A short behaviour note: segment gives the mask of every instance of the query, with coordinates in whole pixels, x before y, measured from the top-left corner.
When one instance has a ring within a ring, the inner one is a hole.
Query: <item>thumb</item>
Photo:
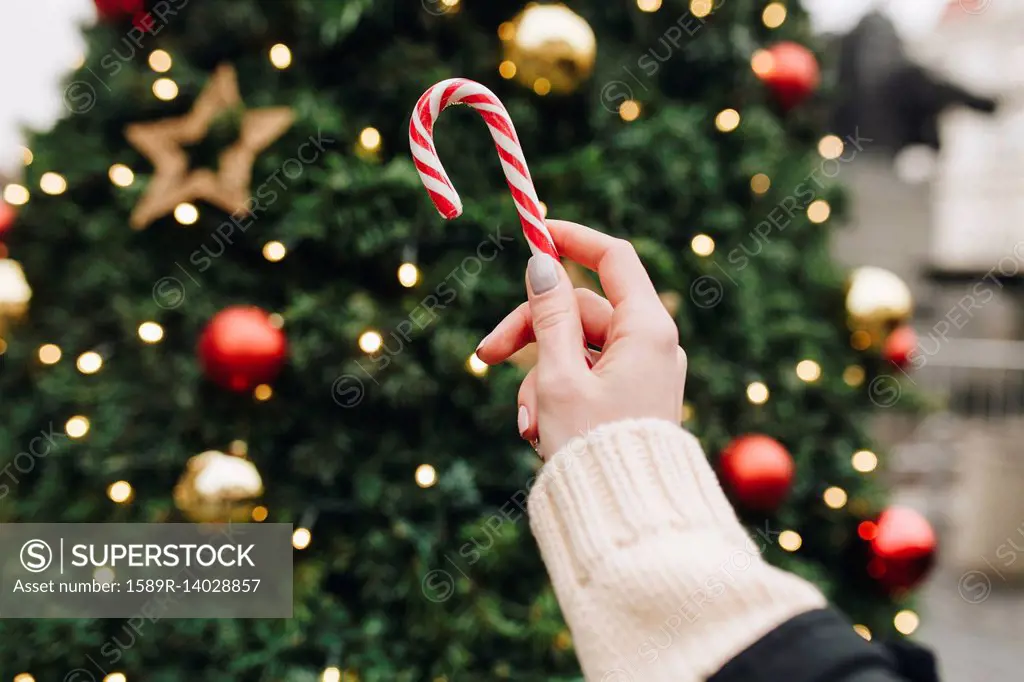
[[[573,372],[586,368],[584,352],[582,323],[573,287],[564,268],[559,261],[546,254],[537,254],[530,259],[527,269],[527,287],[534,333],[538,347],[538,367],[559,367]]]

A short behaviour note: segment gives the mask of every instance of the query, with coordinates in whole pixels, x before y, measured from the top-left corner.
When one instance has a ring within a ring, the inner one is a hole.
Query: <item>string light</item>
[[[23,146],[19,149],[21,149],[22,157],[22,161],[25,166],[29,166],[33,163],[34,157],[33,152],[28,148]]]
[[[872,640],[872,636],[871,632],[869,628],[861,624],[854,624],[853,627],[854,631],[865,640],[870,641]]]
[[[541,210],[542,216],[543,217],[547,218],[546,217],[548,213],[548,207],[546,203],[542,201],[538,203]]]
[[[17,206],[22,205],[28,202],[30,195],[28,189],[21,185],[13,183],[8,185],[4,188],[3,195],[3,199],[9,204]]]
[[[811,203],[808,207],[807,212],[808,218],[812,223],[819,224],[824,222],[829,218],[831,211],[830,206],[827,201],[819,199]]]
[[[751,63],[751,67],[754,73],[760,76],[766,75],[772,71],[774,67],[774,57],[766,50],[761,49],[756,51],[752,56]]]
[[[158,73],[164,73],[170,70],[172,66],[172,59],[169,53],[161,49],[157,49],[150,54],[148,60],[149,65],[152,70]]]
[[[852,347],[856,350],[862,351],[867,349],[871,343],[871,336],[866,331],[858,330],[851,334],[850,342]]]
[[[551,82],[547,79],[542,77],[534,80],[533,89],[537,95],[544,96],[550,93],[551,89]]]
[[[434,485],[437,480],[437,476],[435,468],[431,465],[427,464],[421,464],[416,469],[414,477],[417,484],[422,488],[428,488]]]
[[[799,362],[796,367],[796,374],[802,381],[810,383],[816,381],[821,377],[822,371],[820,365],[813,360],[806,359]]]
[[[691,0],[690,7],[690,11],[696,18],[702,18],[710,14],[713,8],[713,0]]]
[[[878,525],[871,521],[863,521],[858,525],[857,530],[858,536],[865,541],[871,541],[877,538]]]
[[[420,276],[419,270],[415,264],[410,262],[404,262],[398,269],[397,273],[400,284],[407,288],[412,288],[419,282]]]
[[[359,142],[362,147],[368,151],[374,151],[378,150],[381,144],[381,136],[378,130],[372,127],[366,127],[361,132],[359,138]]]
[[[88,351],[80,355],[77,360],[76,366],[79,371],[84,374],[93,374],[99,371],[103,364],[103,360],[101,356],[94,351]]]
[[[448,8],[448,9],[452,9],[456,8],[459,4],[460,0],[441,0],[441,4]]]
[[[704,257],[711,255],[715,249],[715,242],[711,237],[705,234],[697,234],[691,241],[691,249],[698,255]]]
[[[855,365],[851,365],[846,367],[843,373],[843,379],[846,384],[851,387],[857,387],[862,383],[865,377],[865,372],[862,367]]]
[[[113,501],[117,503],[123,503],[127,501],[131,498],[133,491],[132,486],[126,481],[120,480],[113,483],[108,487],[107,492],[108,497]]]
[[[270,326],[276,329],[281,329],[284,325],[284,320],[283,316],[277,313],[271,313],[268,317],[268,322]]]
[[[243,440],[237,439],[230,442],[228,448],[228,452],[234,456],[243,457],[247,456],[248,450],[248,444]]]
[[[192,225],[198,220],[199,214],[198,210],[194,204],[184,202],[177,205],[174,211],[174,217],[181,225]]]
[[[917,630],[920,623],[920,618],[916,613],[910,610],[902,610],[895,615],[894,620],[894,625],[897,631],[904,635],[910,635]]]
[[[764,8],[762,15],[762,19],[765,26],[772,29],[777,28],[783,24],[787,16],[786,6],[779,2],[773,2]]]
[[[471,373],[477,376],[483,376],[488,373],[489,366],[480,359],[475,352],[467,359],[467,367]]]
[[[59,174],[52,172],[45,172],[40,179],[40,187],[43,192],[50,195],[58,195],[64,192],[67,188],[67,183],[64,177]]]
[[[155,322],[147,321],[139,325],[138,330],[138,335],[141,340],[147,343],[156,343],[162,340],[164,335],[164,331],[161,325]]]
[[[65,425],[65,431],[68,436],[72,438],[79,438],[83,437],[89,432],[90,424],[87,418],[83,416],[74,416],[67,421]]]
[[[780,533],[778,541],[781,548],[789,552],[794,552],[800,549],[802,545],[802,537],[796,532],[792,530],[785,530]]]
[[[637,0],[637,5],[640,10],[644,12],[656,12],[662,5],[662,0]]]
[[[861,450],[854,453],[851,458],[851,463],[854,469],[861,473],[869,473],[875,470],[878,464],[878,458],[876,454],[868,450]]]
[[[764,194],[769,190],[771,183],[770,177],[763,173],[758,173],[751,177],[750,185],[753,192],[757,194]]]
[[[107,566],[100,566],[93,573],[93,577],[95,581],[102,584],[111,583],[114,581],[115,573],[111,567]]]
[[[126,682],[127,678],[123,673],[117,672],[107,674],[104,678],[103,682]]]
[[[683,422],[687,422],[693,417],[694,413],[693,407],[688,403],[684,402],[682,406],[681,421]]]
[[[517,68],[513,61],[508,60],[500,62],[499,69],[499,74],[506,79],[511,79],[517,74]]]
[[[722,132],[730,132],[736,129],[740,123],[741,118],[739,112],[731,107],[722,111],[716,116],[715,123],[718,130]]]
[[[272,46],[269,52],[269,57],[273,66],[280,70],[288,68],[292,62],[292,54],[290,48],[280,42]]]
[[[761,405],[768,401],[769,395],[769,391],[767,387],[764,383],[758,381],[749,384],[746,390],[746,394],[749,401],[756,405]]]
[[[341,672],[339,668],[335,666],[329,666],[322,671],[321,678],[321,682],[341,682]]]
[[[157,98],[163,101],[170,101],[177,97],[179,90],[178,86],[175,81],[169,78],[160,78],[155,81],[152,87],[152,91]]]
[[[35,682],[35,678],[29,673],[25,672],[26,673],[19,673],[13,678],[13,682]]]
[[[259,384],[254,390],[254,396],[257,401],[267,401],[272,397],[273,393],[272,387],[266,384]]]
[[[515,37],[516,29],[514,24],[510,22],[504,22],[498,26],[498,36],[503,41],[507,41],[511,40]]]
[[[52,365],[58,363],[62,356],[61,348],[54,344],[43,344],[38,351],[38,356],[41,363],[48,365]]]
[[[283,243],[275,240],[267,242],[263,247],[262,252],[265,259],[271,262],[279,262],[285,257],[287,250]]]
[[[842,154],[844,150],[844,144],[841,138],[835,135],[827,135],[820,140],[818,144],[818,152],[823,158],[831,160],[839,158]]]
[[[300,550],[307,548],[311,541],[311,533],[309,529],[300,527],[293,532],[292,543],[294,548]]]
[[[262,522],[267,519],[269,514],[268,510],[265,506],[259,505],[254,507],[251,513],[251,518],[256,522]]]
[[[129,187],[134,181],[134,172],[124,164],[114,164],[109,168],[108,175],[112,183],[120,187]]]
[[[629,99],[622,103],[619,108],[618,112],[623,121],[631,122],[637,119],[641,112],[640,104],[635,100]]]
[[[841,488],[834,486],[824,490],[823,499],[826,505],[832,509],[840,509],[844,507],[848,500],[848,494]]]
[[[361,350],[367,354],[371,354],[379,350],[383,344],[383,340],[381,335],[376,331],[370,330],[365,332],[359,337],[358,344]]]

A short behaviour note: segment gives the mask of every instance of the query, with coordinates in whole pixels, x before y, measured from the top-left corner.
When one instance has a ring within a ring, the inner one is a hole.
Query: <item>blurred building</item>
[[[917,302],[914,323],[925,364],[894,376],[904,390],[924,395],[934,406],[928,417],[907,418],[883,409],[876,430],[890,453],[888,474],[898,502],[927,513],[942,537],[940,565],[922,593],[920,638],[937,648],[944,682],[983,682],[1008,678],[1016,672],[1020,621],[1024,614],[1024,550],[1024,459],[1017,454],[1024,431],[1024,303],[1020,285],[1024,271],[1024,12],[1024,2],[993,0],[952,0],[927,32],[907,33],[889,14],[871,13],[838,42],[842,98],[834,120],[837,131],[856,130],[874,142],[842,169],[841,180],[852,190],[852,224],[836,233],[834,255],[847,266],[874,264],[894,271],[908,283]]]

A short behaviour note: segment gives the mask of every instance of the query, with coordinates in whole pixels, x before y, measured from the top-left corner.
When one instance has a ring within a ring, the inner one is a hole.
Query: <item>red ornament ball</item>
[[[804,101],[817,89],[820,83],[820,69],[815,55],[805,46],[787,41],[775,44],[755,57],[753,64],[756,73],[785,108],[792,108]]]
[[[918,344],[918,339],[915,331],[910,326],[904,325],[897,328],[890,333],[883,344],[882,354],[884,358],[901,368],[905,368],[911,364],[912,355]]]
[[[97,11],[101,19],[108,21],[113,21],[135,16],[142,13],[144,9],[144,0],[94,0]]]
[[[210,380],[227,389],[240,392],[250,390],[260,384],[271,381],[278,373],[286,357],[287,343],[283,332],[272,325],[267,313],[257,307],[245,306],[233,306],[220,311],[208,323],[199,340],[197,352],[205,373]]]
[[[2,236],[6,231],[12,227],[16,216],[16,212],[14,208],[0,198],[0,236]]]
[[[914,588],[927,576],[935,562],[937,547],[936,534],[927,519],[917,511],[905,507],[893,506],[883,511],[875,522],[867,521],[860,523],[858,534],[869,543],[870,556],[867,567],[868,574],[891,594]]]
[[[722,452],[720,459],[720,468],[723,485],[736,501],[746,509],[768,513],[776,511],[790,492],[795,466],[791,456],[784,446],[774,439],[764,435],[754,434],[740,436],[731,441]]]
[[[99,17],[105,22],[113,22],[131,18],[134,26],[151,34],[154,29],[154,22],[153,17],[150,13],[145,11],[145,0],[94,0]]]

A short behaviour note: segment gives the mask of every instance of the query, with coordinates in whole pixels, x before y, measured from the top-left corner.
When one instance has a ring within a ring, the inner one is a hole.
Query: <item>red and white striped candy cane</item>
[[[505,107],[489,89],[479,83],[463,78],[454,78],[437,83],[426,91],[417,102],[410,125],[410,143],[415,166],[435,206],[445,219],[453,219],[462,214],[462,202],[441,163],[433,141],[433,125],[442,110],[453,104],[466,104],[477,110],[486,122],[494,140],[504,172],[518,211],[525,236],[534,255],[544,253],[558,259],[557,249],[545,224],[539,200],[511,119]]]

